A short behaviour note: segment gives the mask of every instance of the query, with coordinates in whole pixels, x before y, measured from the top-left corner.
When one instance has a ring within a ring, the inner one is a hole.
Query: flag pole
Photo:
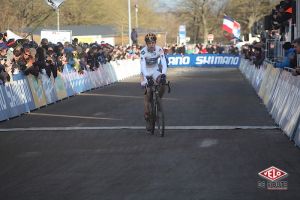
[[[138,26],[138,4],[136,0],[135,7],[135,19],[136,17],[135,27],[137,30]]]
[[[60,10],[61,9],[57,8],[57,27],[58,33],[60,30]]]
[[[131,4],[130,0],[128,0],[128,33],[129,45],[131,46],[132,45],[131,36]]]

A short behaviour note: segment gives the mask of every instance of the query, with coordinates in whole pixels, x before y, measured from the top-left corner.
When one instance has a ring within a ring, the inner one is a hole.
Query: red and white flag
[[[223,27],[222,27],[224,31],[228,32],[229,33],[233,33],[234,25],[234,20],[231,18],[225,15],[223,21]]]
[[[223,21],[223,25],[222,29],[228,33],[232,34],[235,38],[240,38],[240,29],[241,31],[240,24],[238,22],[229,17],[225,15]]]
[[[233,34],[235,38],[240,38],[241,32],[240,33],[241,28],[240,24],[236,21],[234,21]]]

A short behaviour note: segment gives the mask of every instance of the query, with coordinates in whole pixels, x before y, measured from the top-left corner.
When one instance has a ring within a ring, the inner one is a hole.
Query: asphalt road
[[[7,132],[0,132],[0,199],[7,200],[77,200],[122,199],[131,200],[176,199],[180,200],[221,199],[231,200],[240,199],[300,199],[300,151],[276,126],[262,103],[250,85],[237,69],[172,69],[168,76],[172,84],[172,93],[165,96],[164,103],[166,115],[166,124],[169,128],[164,138],[147,135],[144,130],[142,91],[139,86],[137,77],[106,87],[91,91],[8,121],[0,123],[0,131],[7,128]],[[259,172],[274,165],[287,172],[288,191],[271,191],[258,187],[258,181],[266,181],[258,176]],[[33,126],[35,131],[29,131]],[[14,128],[20,128],[17,132]]]

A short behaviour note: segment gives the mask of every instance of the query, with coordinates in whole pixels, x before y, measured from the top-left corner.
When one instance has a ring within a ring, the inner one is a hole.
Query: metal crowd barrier
[[[99,67],[96,71],[86,71],[82,74],[77,73],[73,68],[67,65],[62,73],[58,72],[58,75],[55,81],[53,77],[49,78],[45,73],[39,75],[39,79],[31,75],[25,76],[22,74],[13,75],[13,81],[0,86],[0,121],[7,120],[9,119],[31,111],[44,106],[89,90],[111,84],[132,76],[140,74],[140,67],[139,60],[122,60],[108,63]]]
[[[278,124],[283,131],[290,139],[294,141],[296,145],[300,147],[300,76],[294,76],[288,71],[283,70],[275,68],[269,63],[265,62],[264,65],[259,68],[257,68],[248,61],[243,58],[241,62],[240,70],[245,76],[256,90],[259,96],[263,101],[275,122]]]
[[[283,46],[283,42],[277,39],[267,39],[266,42],[266,52],[265,56],[266,60],[275,61],[279,61],[283,59],[284,55],[284,51],[282,47]]]

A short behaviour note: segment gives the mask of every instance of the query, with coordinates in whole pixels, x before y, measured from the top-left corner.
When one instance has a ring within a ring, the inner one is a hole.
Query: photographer
[[[101,65],[106,64],[107,60],[106,59],[105,52],[106,54],[105,50],[105,47],[98,47],[97,59],[98,61]]]
[[[50,69],[46,67],[46,59],[45,52],[48,48],[48,44],[47,47],[47,48],[45,51],[46,46],[42,47],[38,47],[36,50],[35,62],[35,66],[37,66],[39,70],[39,72],[45,72],[50,78],[51,73]]]
[[[113,51],[114,47],[108,44],[107,43],[104,47],[104,55],[106,58],[106,62],[110,62],[112,59],[112,55],[111,55]]]
[[[57,55],[54,51],[54,48],[51,46],[49,46],[46,54],[46,61],[45,66],[46,72],[49,78],[51,77],[51,71],[55,80],[56,76],[57,78],[58,63],[57,58],[58,60]]]
[[[58,70],[58,71],[62,72],[63,71],[63,67],[64,67],[62,62],[63,50],[63,45],[61,43],[57,43],[57,45],[55,45],[53,49],[54,53],[53,57],[57,58],[56,59],[56,63]]]
[[[35,57],[35,56],[29,48],[25,48],[27,49],[24,49],[24,52],[23,57],[26,63],[26,69],[23,70],[23,71],[26,76],[30,74],[35,75],[33,76],[38,77],[39,73],[39,69],[36,62]]]
[[[20,46],[16,47],[13,51],[12,68],[12,72],[13,74],[17,74],[20,72],[18,71],[23,71],[27,68],[26,66],[26,62],[23,57],[23,48]]]
[[[256,68],[260,68],[261,64],[262,65],[265,58],[265,56],[263,48],[261,43],[257,43],[256,45],[255,43],[254,50],[253,64],[254,64]]]
[[[91,48],[87,54],[87,64],[89,67],[91,71],[93,71],[97,69],[98,67],[99,69],[99,64],[98,60],[99,61],[97,49],[97,45],[93,44]]]
[[[40,46],[45,49],[46,52],[48,48],[49,43],[48,40],[49,39],[44,38],[41,40]]]
[[[297,66],[297,57],[296,55],[292,62],[292,64],[293,62],[295,66],[296,64],[296,68],[294,70],[293,68],[292,75],[296,76],[299,75],[300,75],[300,66]],[[294,40],[293,43],[293,44],[295,48],[296,54],[300,54],[300,38],[298,38]]]
[[[10,81],[10,77],[8,73],[6,72],[7,64],[8,60],[7,62],[7,48],[8,48],[5,43],[1,43],[0,46],[0,81],[5,84],[5,82],[9,82]]]
[[[284,42],[283,48],[285,51],[285,56],[283,60],[281,61],[283,62],[276,62],[275,65],[276,68],[283,68],[287,67],[290,68],[294,68],[292,61],[296,55],[296,54],[295,50],[290,42],[286,42],[285,44]]]
[[[77,49],[77,54],[78,54],[77,56],[79,60],[79,63],[80,67],[79,72],[81,73],[85,70],[87,70],[87,53],[88,49],[87,51],[88,46],[86,45],[80,45],[82,46],[78,46]]]

